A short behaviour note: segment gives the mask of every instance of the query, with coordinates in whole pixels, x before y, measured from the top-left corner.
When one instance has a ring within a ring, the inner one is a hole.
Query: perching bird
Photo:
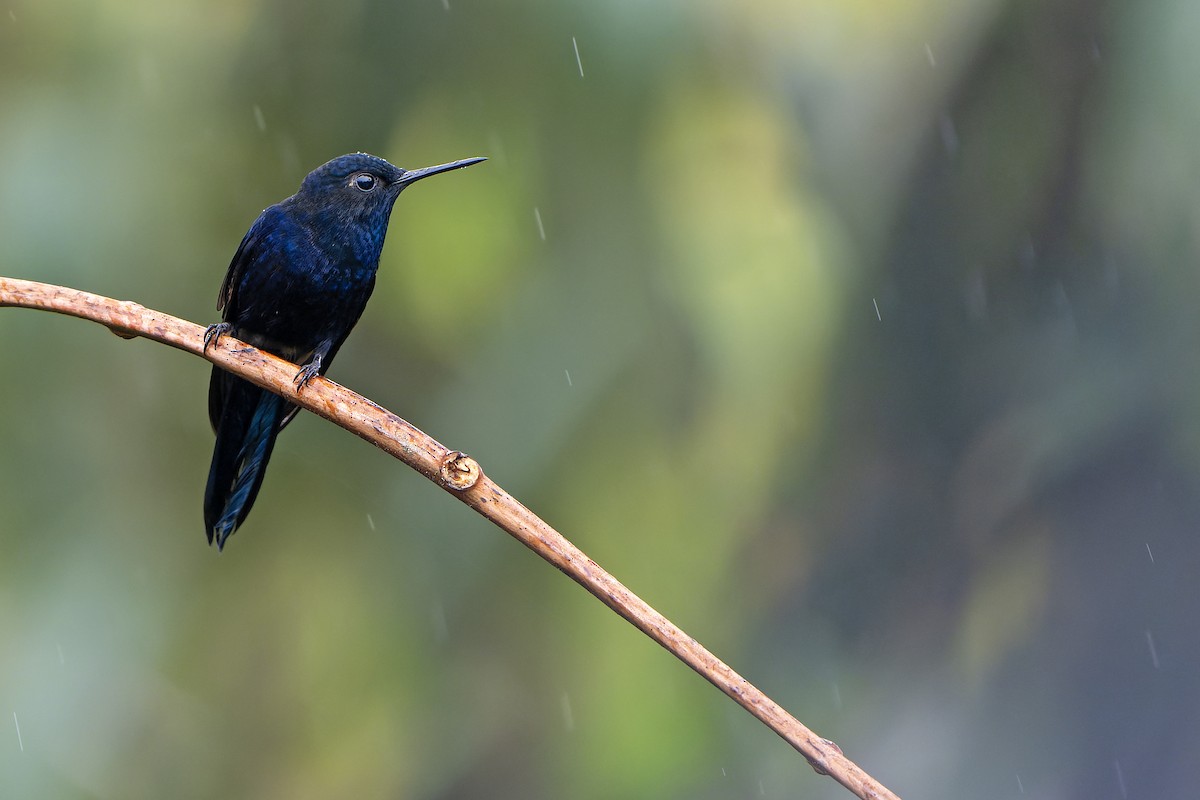
[[[217,305],[224,321],[206,329],[205,348],[227,333],[302,366],[294,379],[299,388],[325,371],[360,316],[371,293],[393,203],[405,187],[424,177],[482,162],[485,158],[471,158],[408,172],[372,155],[360,153],[339,156],[309,173],[296,194],[264,210],[246,234],[234,256],[219,292]],[[259,491],[277,434],[300,409],[277,396],[214,366],[209,389],[209,417],[217,437],[203,503],[208,543],[216,542],[219,550],[246,518]]]

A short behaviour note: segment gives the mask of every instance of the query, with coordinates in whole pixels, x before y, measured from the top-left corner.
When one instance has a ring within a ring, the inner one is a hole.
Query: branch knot
[[[447,488],[460,492],[468,490],[474,486],[482,475],[482,470],[477,461],[463,453],[456,451],[451,451],[442,460],[439,471],[442,482]]]

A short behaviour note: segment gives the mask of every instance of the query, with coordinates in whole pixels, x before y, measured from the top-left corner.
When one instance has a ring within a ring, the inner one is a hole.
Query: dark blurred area
[[[294,192],[305,172],[343,151],[367,150],[409,169],[482,154],[489,163],[411,188],[398,200],[374,298],[329,374],[483,463],[484,470],[655,606],[904,798],[1119,798],[1188,796],[1200,778],[1200,641],[1192,615],[1200,609],[1200,380],[1195,366],[1200,225],[1200,51],[1193,42],[1200,5],[1028,0],[881,4],[824,0],[668,3],[444,0],[333,3],[28,0],[0,8],[0,274],[74,286],[210,324],[218,286],[242,234],[262,208]],[[850,797],[761,725],[569,581],[412,472],[332,425],[303,414],[280,439],[254,513],[221,555],[206,546],[199,508],[213,440],[206,416],[207,364],[165,348],[51,314],[1,309],[0,334],[0,796],[74,798],[210,797],[603,798]]]

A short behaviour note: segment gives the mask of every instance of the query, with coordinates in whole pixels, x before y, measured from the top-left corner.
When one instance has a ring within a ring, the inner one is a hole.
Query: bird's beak
[[[487,160],[483,156],[459,160],[445,164],[407,171],[395,182],[402,187],[432,175],[472,165]]]

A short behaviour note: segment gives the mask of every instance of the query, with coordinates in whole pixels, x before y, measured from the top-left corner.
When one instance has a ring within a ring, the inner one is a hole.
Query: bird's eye
[[[354,177],[352,181],[353,186],[363,192],[370,192],[375,188],[377,181],[375,177],[369,174],[363,173]]]

